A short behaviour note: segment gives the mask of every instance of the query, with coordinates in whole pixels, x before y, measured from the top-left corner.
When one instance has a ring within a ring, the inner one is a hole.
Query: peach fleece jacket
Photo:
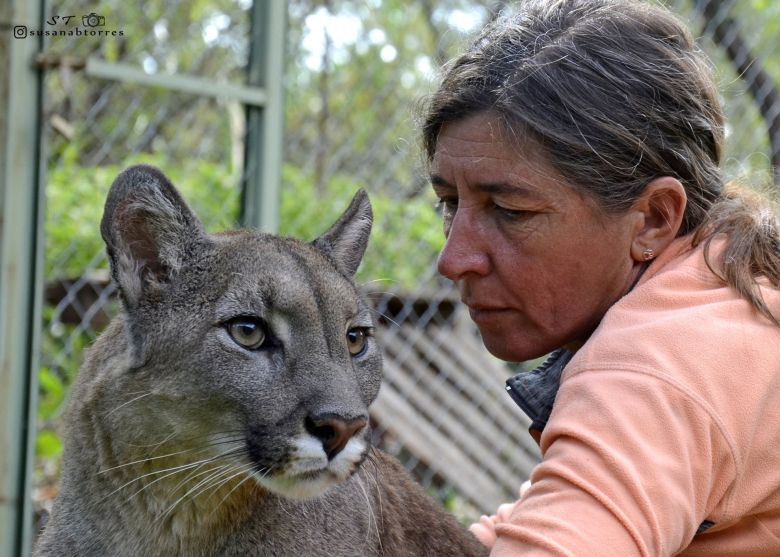
[[[564,369],[552,413],[539,441],[544,459],[532,473],[532,486],[503,521],[497,519],[492,557],[528,556],[619,557],[645,556],[734,557],[780,556],[780,330],[711,272],[704,260],[701,246],[691,249],[689,236],[677,239],[647,270],[636,287],[610,309],[595,332]],[[769,308],[780,314],[780,292],[769,287],[762,291]],[[723,244],[715,241],[712,246],[713,262]],[[711,522],[715,524],[699,535],[696,529]]]

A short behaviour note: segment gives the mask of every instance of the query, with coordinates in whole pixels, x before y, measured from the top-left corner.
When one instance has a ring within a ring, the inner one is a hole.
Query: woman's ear
[[[634,203],[632,210],[637,211],[642,217],[631,247],[631,254],[635,261],[646,261],[652,259],[662,253],[675,238],[680,229],[687,204],[687,197],[684,187],[676,178],[665,176],[654,179],[650,182]]]

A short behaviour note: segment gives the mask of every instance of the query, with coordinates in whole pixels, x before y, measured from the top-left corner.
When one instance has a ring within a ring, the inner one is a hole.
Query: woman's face
[[[638,226],[636,216],[600,213],[592,201],[580,194],[558,174],[533,143],[519,147],[504,141],[495,117],[488,113],[480,113],[445,125],[439,135],[432,164],[432,186],[442,203],[446,243],[438,259],[439,272],[455,283],[490,353],[506,361],[522,361],[538,357],[562,346],[572,346],[585,341],[610,306],[626,293],[638,273],[639,266],[631,256],[630,248]]]

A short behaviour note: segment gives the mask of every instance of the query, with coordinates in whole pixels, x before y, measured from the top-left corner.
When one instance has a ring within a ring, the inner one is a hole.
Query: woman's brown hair
[[[780,288],[780,238],[777,218],[764,204],[725,191],[720,166],[724,138],[722,110],[709,62],[695,44],[689,31],[675,16],[662,7],[633,0],[523,0],[515,12],[492,21],[468,49],[447,68],[439,89],[429,98],[423,125],[423,145],[429,161],[433,158],[440,129],[445,124],[485,110],[499,116],[506,137],[529,139],[539,144],[555,168],[573,186],[590,196],[605,212],[627,210],[650,181],[660,176],[675,176],[684,186],[688,200],[679,235],[694,233],[694,243],[706,242],[705,252],[709,266],[775,324],[780,323],[762,299],[756,280],[761,275]],[[719,262],[710,262],[709,241],[718,233],[726,233],[727,246]]]

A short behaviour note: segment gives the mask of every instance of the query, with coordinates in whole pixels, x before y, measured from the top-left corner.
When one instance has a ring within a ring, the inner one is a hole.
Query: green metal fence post
[[[276,232],[278,228],[279,196],[281,177],[284,112],[283,101],[283,83],[284,51],[287,3],[280,0],[255,0],[252,9],[252,25],[250,55],[248,71],[248,85],[263,88],[266,93],[266,103],[262,106],[247,106],[247,127],[245,164],[243,186],[242,215],[241,219],[244,226],[254,227],[269,232]]]
[[[42,37],[28,35],[29,29],[41,29],[43,3],[23,0],[0,0],[0,130],[0,557],[28,556],[31,533],[30,485],[35,427],[35,396],[37,388],[37,342],[40,322],[42,206],[40,139],[41,76],[34,64],[35,55],[42,49]]]

